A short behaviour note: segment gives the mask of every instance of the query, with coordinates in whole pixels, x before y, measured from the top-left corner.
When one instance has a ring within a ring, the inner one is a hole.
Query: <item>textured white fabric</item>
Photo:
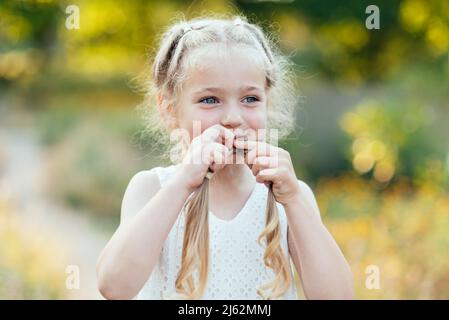
[[[255,188],[241,211],[231,220],[222,220],[209,211],[209,229],[210,261],[207,286],[202,299],[212,300],[217,299],[261,299],[256,292],[257,288],[273,279],[275,273],[263,264],[264,248],[256,241],[265,225],[265,212],[268,190],[264,184],[256,183]],[[151,275],[139,293],[137,299],[172,299],[175,295],[175,281],[181,262],[182,245],[184,228],[184,215],[182,211],[170,231],[160,255],[158,262],[154,268]],[[291,277],[293,279],[292,264],[288,253],[287,232],[287,219],[283,206],[277,202],[281,228],[281,246],[289,262]],[[177,166],[173,165],[168,167],[157,167],[150,170],[157,173],[161,186],[166,182],[175,171]],[[293,280],[290,288],[283,297],[283,299],[297,299],[295,284]]]

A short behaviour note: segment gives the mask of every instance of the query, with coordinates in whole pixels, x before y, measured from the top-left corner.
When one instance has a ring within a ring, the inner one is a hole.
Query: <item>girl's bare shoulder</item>
[[[136,173],[131,179],[126,188],[123,199],[121,209],[121,222],[127,220],[128,218],[133,216],[144,207],[149,200],[161,189],[159,178],[155,168],[148,170],[143,170]]]

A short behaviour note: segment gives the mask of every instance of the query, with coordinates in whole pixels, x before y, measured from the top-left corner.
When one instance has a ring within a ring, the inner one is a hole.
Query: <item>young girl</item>
[[[349,266],[336,243],[321,221],[319,209],[311,189],[297,178],[288,152],[267,141],[261,130],[276,130],[280,139],[291,131],[294,125],[293,113],[295,104],[294,79],[289,63],[258,26],[237,17],[229,19],[198,19],[176,23],[163,34],[159,50],[154,58],[147,102],[156,102],[149,119],[153,133],[165,132],[164,138],[183,137],[178,145],[178,162],[168,167],[159,167],[137,173],[130,181],[123,199],[120,226],[101,254],[97,263],[98,285],[103,296],[109,299],[178,299],[297,299],[296,288],[291,265],[292,260],[301,280],[305,296],[312,299],[337,299],[353,297],[352,276]]]

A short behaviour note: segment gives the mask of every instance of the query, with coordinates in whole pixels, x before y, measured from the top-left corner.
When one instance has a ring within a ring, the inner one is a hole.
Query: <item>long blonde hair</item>
[[[266,71],[268,115],[268,128],[276,128],[280,139],[288,135],[294,127],[294,111],[298,94],[292,65],[286,57],[282,55],[275,44],[257,25],[250,23],[242,15],[226,19],[216,18],[199,18],[188,21],[181,20],[170,26],[163,34],[160,40],[160,44],[152,65],[151,76],[145,84],[146,88],[145,100],[142,105],[147,125],[147,132],[163,141],[168,135],[153,105],[154,97],[159,93],[171,98],[158,108],[176,108],[178,95],[186,78],[187,66],[192,64],[193,55],[187,53],[208,43],[222,43],[226,45],[243,45],[254,51],[259,56]],[[185,222],[181,266],[175,283],[176,291],[182,299],[199,299],[203,296],[207,283],[209,263],[209,179],[205,178],[202,184],[187,200],[184,208]],[[263,260],[265,265],[273,270],[275,275],[273,280],[257,289],[257,294],[264,299],[276,299],[282,297],[291,284],[290,265],[280,245],[281,233],[277,205],[271,189],[269,187],[266,210],[266,224],[258,239],[259,243],[265,247]],[[271,290],[271,294],[266,292]]]

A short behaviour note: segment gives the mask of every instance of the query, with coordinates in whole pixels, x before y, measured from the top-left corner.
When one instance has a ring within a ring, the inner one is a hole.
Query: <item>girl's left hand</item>
[[[272,191],[277,202],[285,206],[296,201],[299,197],[300,190],[289,152],[281,148],[276,147],[265,142],[260,141],[242,140],[234,140],[234,146],[239,149],[248,149],[246,160],[256,178],[256,181],[267,185],[271,184]]]

